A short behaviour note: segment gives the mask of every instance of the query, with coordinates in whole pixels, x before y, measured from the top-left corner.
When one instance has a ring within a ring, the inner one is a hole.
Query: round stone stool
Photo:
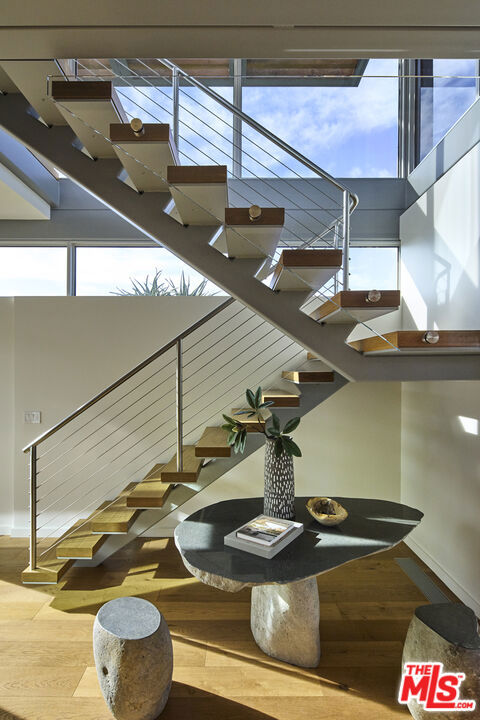
[[[417,607],[408,630],[404,646],[402,664],[409,662],[442,662],[445,672],[464,673],[465,677],[460,689],[461,699],[477,701],[475,710],[466,712],[454,711],[450,712],[426,710],[415,698],[408,701],[408,708],[414,720],[448,720],[465,717],[465,720],[480,720],[480,641],[476,617],[471,609],[460,603],[440,603]]]
[[[166,621],[156,607],[144,599],[133,597],[125,597],[112,600],[103,605],[96,616],[93,633],[94,655],[99,682],[104,698],[116,720],[154,720],[163,710],[168,699],[172,680],[173,654],[170,634]]]

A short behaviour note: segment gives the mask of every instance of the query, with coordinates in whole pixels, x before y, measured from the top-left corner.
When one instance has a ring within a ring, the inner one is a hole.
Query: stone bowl
[[[348,517],[348,511],[336,501],[330,498],[324,497],[313,497],[308,500],[306,507],[308,511],[316,521],[325,526],[333,526],[338,525]]]

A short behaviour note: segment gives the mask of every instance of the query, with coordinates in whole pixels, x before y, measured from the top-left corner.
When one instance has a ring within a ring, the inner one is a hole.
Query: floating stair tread
[[[177,471],[177,458],[176,454],[163,468],[160,473],[162,483],[187,483],[196,482],[203,463],[203,460],[195,455],[195,446],[183,446],[183,470],[180,472]]]
[[[110,81],[62,81],[52,81],[51,88],[51,98],[58,102],[57,107],[80,141],[90,156],[94,158],[111,158],[116,157],[115,148],[108,139],[110,124],[119,121],[126,123],[127,118],[115,89]]]
[[[283,250],[280,258],[278,264],[284,267],[297,268],[312,268],[335,267],[340,267],[342,262],[342,250],[320,249],[311,250],[307,249],[290,249],[288,250]]]
[[[216,165],[208,166],[194,166],[176,165],[167,167],[167,178],[168,182],[174,185],[181,184],[209,184],[214,183],[227,184],[227,166]]]
[[[273,271],[270,287],[274,290],[297,290],[307,287],[318,289],[331,279],[340,268],[342,263],[342,250],[309,250],[299,249],[297,250],[283,250],[280,258]]]
[[[127,533],[129,529],[139,514],[139,510],[127,506],[127,502],[128,496],[135,487],[135,483],[131,483],[123,490],[113,504],[107,503],[107,507],[100,513],[93,518],[91,522],[91,529],[92,533]]]
[[[211,457],[215,458],[224,457],[230,457],[231,453],[231,448],[227,442],[227,432],[220,427],[206,427],[199,441],[195,446],[195,456],[201,458]]]
[[[39,557],[37,570],[33,570],[29,567],[22,571],[21,578],[23,583],[27,584],[32,583],[37,584],[55,584],[59,582],[62,577],[75,562],[73,559],[65,559],[61,560],[56,557],[56,546],[48,551],[45,555]]]
[[[350,342],[350,346],[363,353],[384,353],[397,354],[401,352],[412,354],[457,354],[480,353],[480,331],[454,331],[450,330],[444,331],[439,331],[439,341],[433,345],[424,341],[425,331],[402,330],[386,333],[382,336],[373,336]]]
[[[315,383],[334,382],[334,375],[333,371],[310,371],[312,370],[305,371],[299,370],[297,371],[282,371],[282,378],[295,383]]]
[[[252,417],[250,418],[246,415],[236,415],[236,413],[241,412],[247,410],[251,410],[251,408],[242,407],[244,408],[233,408],[231,412],[231,416],[236,419],[247,427],[247,432],[259,432],[263,430],[263,424],[259,423],[256,417]],[[261,416],[265,422],[269,417],[271,417],[271,413],[267,408],[261,411]]]
[[[92,525],[91,520],[78,520],[69,531],[68,537],[56,546],[56,556],[60,559],[66,558],[77,559],[92,559],[97,551],[108,538],[108,534],[92,534]]]
[[[271,389],[263,393],[263,402],[270,401],[274,403],[269,407],[299,407],[300,403],[300,396],[294,393],[281,389]]]
[[[169,187],[166,180],[167,167],[180,162],[169,124],[145,123],[143,127],[144,133],[138,136],[134,133],[129,123],[111,123],[110,128],[110,139],[114,144],[113,148],[128,175],[130,181],[138,191],[149,192],[169,192]]]
[[[261,209],[261,216],[255,221],[251,221],[249,214],[249,208],[225,208],[225,224],[229,226],[247,226],[253,228],[260,226],[268,226],[283,227],[285,218],[285,212],[284,208],[270,207]]]
[[[127,507],[140,509],[153,508],[162,508],[172,489],[172,485],[166,483],[161,480],[161,471],[164,467],[164,464],[156,464],[149,472],[141,482],[136,484],[127,497]]]
[[[325,302],[310,313],[310,317],[321,322],[332,322],[343,323],[367,321],[398,309],[400,302],[400,291],[396,290],[381,291],[381,297],[376,303],[368,300],[368,290],[365,291],[341,291]]]

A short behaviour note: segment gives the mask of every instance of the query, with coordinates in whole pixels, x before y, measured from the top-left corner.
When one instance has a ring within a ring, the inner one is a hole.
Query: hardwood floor
[[[322,658],[318,668],[306,670],[290,666],[263,655],[252,639],[249,626],[250,590],[231,595],[199,583],[186,572],[171,539],[137,540],[96,569],[71,569],[57,586],[21,586],[20,573],[26,564],[27,543],[24,539],[0,537],[0,720],[112,720],[100,692],[94,667],[91,638],[94,616],[103,603],[115,597],[136,594],[157,604],[169,624],[174,646],[174,683],[162,720],[308,720],[365,720],[409,717],[408,711],[396,704],[403,639],[415,607],[427,601],[395,562],[394,557],[416,557],[404,544],[382,554],[359,560],[320,576]],[[457,598],[435,578],[448,597]]]

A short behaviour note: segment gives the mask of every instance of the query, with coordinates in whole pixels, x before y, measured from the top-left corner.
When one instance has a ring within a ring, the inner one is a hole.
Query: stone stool
[[[116,720],[154,720],[163,710],[168,699],[172,680],[173,660],[172,642],[166,621],[156,607],[151,603],[143,599],[134,597],[124,597],[109,601],[101,607],[95,619],[93,635],[95,661],[99,682],[104,698]]]
[[[476,710],[465,712],[443,712],[427,711],[414,699],[409,701],[408,709],[415,720],[448,720],[449,718],[465,716],[465,720],[480,720],[480,640],[476,616],[472,610],[460,603],[441,603],[417,607],[409,627],[404,645],[402,665],[407,662],[442,662],[444,667],[444,672],[464,673],[466,677],[460,687],[460,698],[468,700],[476,700]]]

